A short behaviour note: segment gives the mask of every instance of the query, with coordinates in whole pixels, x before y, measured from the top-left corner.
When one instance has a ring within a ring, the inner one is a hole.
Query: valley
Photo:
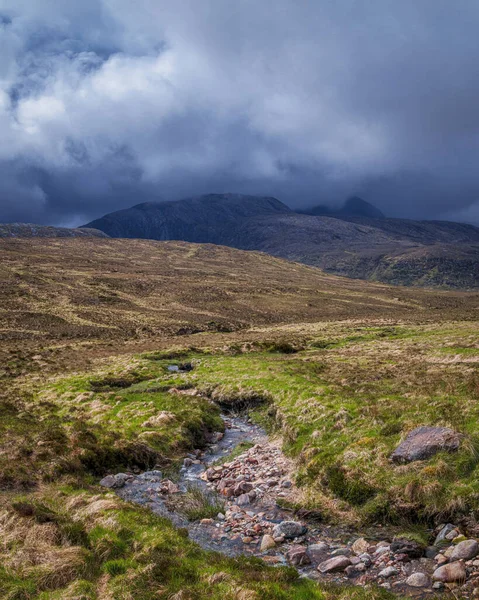
[[[1,306],[0,593],[4,598],[49,600],[121,598],[227,599],[376,599],[436,594],[472,598],[479,576],[476,557],[455,562],[449,558],[456,545],[479,539],[478,436],[479,352],[477,330],[478,294],[470,292],[441,292],[351,280],[263,254],[210,245],[132,239],[1,239]],[[448,428],[461,438],[457,451],[440,450],[429,457],[398,465],[390,457],[409,432],[423,426]],[[309,529],[281,539],[273,527],[289,520]],[[455,535],[434,547],[436,536],[447,522]],[[450,571],[463,565],[465,577],[436,575],[442,563]],[[182,519],[172,524],[165,512],[153,513],[165,503]],[[182,485],[201,479],[203,492]],[[296,567],[307,569],[309,578],[299,577]]]

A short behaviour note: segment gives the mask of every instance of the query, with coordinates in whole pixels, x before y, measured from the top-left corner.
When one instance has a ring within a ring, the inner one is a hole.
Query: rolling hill
[[[115,212],[89,223],[87,227],[101,230],[111,237],[185,241],[220,244],[247,250],[260,250],[276,256],[320,267],[329,272],[355,278],[361,278],[406,285],[431,286],[464,289],[477,289],[479,285],[479,228],[466,224],[435,221],[419,221],[386,218],[375,208],[360,199],[352,199],[329,216],[313,214],[299,214],[274,198],[247,196],[235,194],[212,194],[173,202],[140,204],[129,209]]]

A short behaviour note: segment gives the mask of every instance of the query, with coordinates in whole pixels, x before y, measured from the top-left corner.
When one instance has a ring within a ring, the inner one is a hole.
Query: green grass
[[[283,434],[285,451],[299,462],[298,482],[310,492],[311,501],[322,506],[329,515],[349,513],[351,518],[366,521],[402,522],[405,518],[417,521],[450,518],[479,508],[479,363],[443,362],[443,345],[470,339],[473,334],[473,325],[457,330],[446,328],[359,328],[357,334],[337,327],[328,338],[335,341],[326,347],[313,339],[306,349],[292,354],[260,352],[227,353],[201,357],[195,371],[170,379],[170,384],[194,386],[217,401],[235,406],[245,398],[261,398],[267,405],[254,412]],[[455,454],[439,454],[428,461],[398,467],[389,462],[389,456],[405,434],[419,425],[445,425],[464,433],[466,438],[461,450]]]
[[[11,600],[73,600],[78,598],[96,600],[101,598],[155,600],[159,598],[174,598],[246,600],[260,598],[268,600],[325,600],[354,598],[358,600],[392,598],[386,592],[379,590],[359,590],[352,591],[320,587],[310,580],[301,579],[293,568],[271,568],[259,559],[242,557],[235,559],[204,551],[188,539],[186,532],[175,528],[167,521],[142,508],[126,504],[110,494],[95,495],[92,491],[62,491],[50,486],[37,495],[36,503],[49,513],[50,521],[39,520],[36,512],[29,516],[19,516],[10,506],[8,524],[2,519],[1,533],[6,537],[0,553],[0,597]],[[64,536],[57,524],[69,522],[84,533],[74,541]],[[35,564],[42,555],[41,565]],[[28,535],[34,528],[36,535]]]

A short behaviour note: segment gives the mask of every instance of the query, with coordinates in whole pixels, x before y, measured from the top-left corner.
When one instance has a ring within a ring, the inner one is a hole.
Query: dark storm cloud
[[[81,0],[0,0],[0,219],[72,224],[146,200],[161,200],[214,191],[233,191],[274,195],[293,206],[340,201],[352,194],[360,194],[393,216],[452,218],[479,222],[479,4],[474,0],[453,4],[448,0],[325,0],[226,1],[222,0]]]

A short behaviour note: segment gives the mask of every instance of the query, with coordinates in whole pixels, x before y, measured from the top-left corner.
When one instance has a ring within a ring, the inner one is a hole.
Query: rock
[[[400,539],[394,539],[392,544],[390,548],[392,552],[396,555],[403,554],[407,556],[412,559],[416,559],[421,558],[424,554],[424,548],[418,543],[414,541],[407,539]]]
[[[378,576],[386,579],[394,576],[398,575],[398,571],[395,567],[389,566],[391,567],[386,567],[386,568],[379,572]]]
[[[221,521],[224,521],[225,519],[225,515],[221,512],[217,514],[217,519]]]
[[[292,521],[284,521],[277,525],[273,529],[273,538],[276,538],[284,536],[284,538],[290,539],[298,537],[306,533],[307,528],[300,523]]]
[[[322,562],[326,559],[329,551],[329,546],[325,543],[316,544],[310,545],[307,549],[308,554],[313,562],[318,564]]]
[[[237,498],[237,502],[238,506],[245,506],[250,504],[250,498],[248,494],[242,494]]]
[[[286,555],[286,557],[292,565],[297,566],[302,566],[311,563],[310,559],[304,546],[298,546],[294,546],[290,548]]]
[[[437,536],[434,543],[434,546],[438,546],[442,541],[446,539],[446,537],[451,531],[455,530],[455,526],[454,525],[449,523],[442,527]]]
[[[406,438],[396,449],[391,456],[391,460],[395,463],[399,464],[428,459],[441,451],[455,452],[459,449],[461,442],[462,436],[453,430],[445,427],[418,427],[409,433]]]
[[[420,572],[417,572],[410,575],[406,581],[406,584],[411,587],[421,588],[430,586],[430,581],[429,577],[425,574]]]
[[[350,557],[351,552],[350,548],[344,547],[342,548],[338,548],[334,550],[331,554],[331,556],[337,556],[341,555]]]
[[[261,552],[265,552],[271,549],[276,547],[276,543],[271,535],[267,534],[263,536],[261,543],[260,550]]]
[[[123,473],[119,473],[115,475],[109,475],[104,478],[100,481],[100,485],[107,488],[112,489],[119,489],[125,486],[126,481],[131,477]]]
[[[426,548],[425,553],[425,557],[430,559],[434,559],[436,557],[439,552],[438,548],[434,546],[430,546]]]
[[[357,577],[365,571],[366,571],[366,567],[363,563],[359,563],[356,565],[352,565],[348,566],[345,570],[345,573],[348,578],[355,578]]]
[[[322,573],[328,573],[339,572],[344,571],[347,567],[351,565],[349,558],[344,556],[337,556],[321,563],[317,568]]]
[[[235,496],[239,496],[243,494],[245,494],[253,490],[253,486],[251,483],[244,481],[239,482],[234,488],[234,494]]]
[[[99,482],[101,486],[111,489],[113,489],[122,486],[118,486],[115,478],[113,475],[109,475],[99,481],[101,482]]]
[[[145,471],[140,475],[137,478],[145,481],[161,481],[163,477],[162,472],[158,470],[153,470],[149,471]]]
[[[452,553],[450,557],[451,562],[459,560],[469,560],[475,557],[479,554],[479,544],[474,540],[466,540],[457,544],[454,548]]]
[[[368,568],[372,563],[372,559],[371,555],[367,553],[364,553],[359,556],[359,557],[362,563],[363,562]]]
[[[367,552],[369,547],[369,543],[363,538],[358,538],[352,545],[352,550],[355,554],[359,555]]]
[[[467,576],[465,566],[463,562],[456,561],[452,563],[447,564],[440,567],[433,573],[433,580],[444,583],[458,582],[465,581]]]
[[[205,519],[201,519],[200,524],[203,525],[212,525],[214,524],[214,520],[210,518],[203,518]]]

